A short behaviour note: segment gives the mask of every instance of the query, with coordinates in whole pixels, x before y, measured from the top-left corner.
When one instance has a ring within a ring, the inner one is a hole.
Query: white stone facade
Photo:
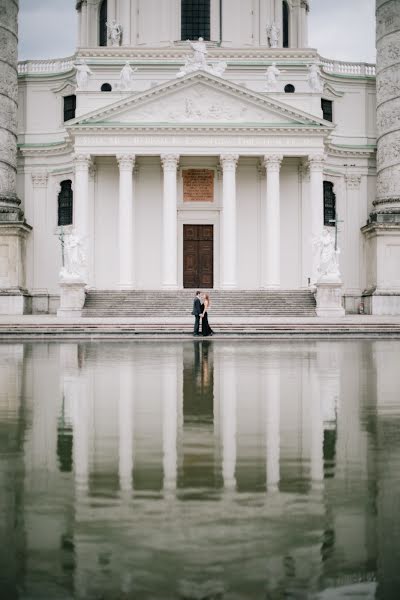
[[[181,288],[183,284],[183,231],[186,224],[213,225],[214,288],[243,289],[301,289],[316,281],[312,242],[324,228],[323,181],[333,182],[339,221],[340,267],[347,310],[357,313],[367,282],[366,242],[360,230],[366,223],[375,199],[376,92],[373,66],[328,61],[307,47],[308,2],[290,2],[289,47],[283,48],[281,26],[278,47],[269,47],[267,28],[271,23],[282,24],[282,2],[274,0],[260,4],[251,0],[238,2],[238,10],[220,14],[216,0],[210,1],[210,39],[207,43],[207,65],[227,62],[222,77],[201,69],[176,78],[191,51],[188,43],[181,39],[180,22],[181,1],[109,0],[107,19],[122,26],[121,45],[98,46],[99,2],[77,2],[80,26],[80,45],[74,58],[29,62],[19,64],[18,165],[18,195],[22,198],[26,220],[34,228],[27,241],[27,285],[34,309],[55,312],[60,292],[58,276],[61,266],[57,203],[60,181],[71,180],[73,191],[73,227],[86,242],[89,289],[133,289]],[[183,170],[208,168],[214,172],[214,202],[187,202],[183,200]],[[63,123],[63,97],[76,94],[76,119]],[[266,92],[266,71],[274,62],[280,71],[276,92]],[[85,89],[77,89],[75,64],[86,63],[91,72]],[[127,61],[135,72],[129,89],[121,89],[120,74]],[[317,91],[309,82],[310,64],[319,66],[322,91]],[[321,98],[333,102],[333,124],[323,119]],[[111,84],[112,92],[99,91],[104,83]],[[295,87],[295,93],[284,93],[287,84]],[[161,19],[150,18],[156,9]]]

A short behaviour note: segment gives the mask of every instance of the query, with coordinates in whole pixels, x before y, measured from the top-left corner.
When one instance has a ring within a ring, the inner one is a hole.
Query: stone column
[[[120,177],[119,190],[119,287],[122,289],[133,289],[134,285],[134,215],[133,192],[133,169],[135,162],[135,155],[118,155],[117,159],[119,166]]]
[[[237,285],[237,232],[236,187],[236,169],[239,156],[232,154],[221,155],[220,159],[223,171],[223,193],[222,230],[222,270],[221,287],[225,289],[234,289]]]
[[[163,235],[162,250],[163,254],[162,259],[162,284],[164,288],[172,289],[176,289],[178,285],[177,280],[177,170],[179,159],[179,155],[162,155],[161,160],[164,171],[163,198]]]
[[[376,36],[377,58],[376,72],[377,118],[377,179],[376,198],[373,203],[374,208],[367,225],[362,228],[366,241],[367,288],[364,293],[364,311],[371,314],[400,314],[400,154],[398,150],[400,143],[400,54],[398,50],[400,46],[400,13],[398,0],[376,0]]]
[[[29,305],[25,289],[25,250],[26,238],[31,229],[25,222],[22,209],[16,191],[17,159],[17,103],[18,99],[17,60],[18,28],[17,24],[19,4],[19,0],[0,0],[0,81],[2,81],[0,99],[0,292],[0,314],[22,314],[28,311]]]
[[[324,155],[309,155],[310,179],[310,193],[311,215],[311,245],[320,238],[324,227],[323,196],[323,175]],[[314,285],[318,278],[318,256],[313,247],[312,250],[312,266],[311,281]]]
[[[74,156],[75,164],[75,175],[74,198],[74,228],[79,236],[82,238],[85,248],[88,249],[89,217],[89,168],[91,164],[91,159],[90,155],[78,154]]]
[[[283,157],[279,155],[264,156],[264,164],[267,174],[265,205],[265,213],[264,211],[265,225],[264,231],[265,239],[264,274],[263,287],[267,289],[278,289],[280,286],[280,167]]]

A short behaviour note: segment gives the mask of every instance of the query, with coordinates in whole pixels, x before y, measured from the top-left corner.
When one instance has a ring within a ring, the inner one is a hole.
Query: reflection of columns
[[[280,287],[280,167],[283,156],[279,155],[264,156],[264,163],[267,174],[265,208],[265,228],[264,232],[265,238],[265,250],[264,265],[265,270],[264,279],[264,287],[270,289],[275,289]]]
[[[132,480],[134,459],[133,458],[133,425],[134,397],[133,364],[121,364],[120,369],[119,410],[119,475],[120,491],[129,493],[132,489]]]
[[[177,288],[177,168],[179,159],[179,155],[162,155],[161,160],[164,171],[163,218],[163,235],[162,258],[163,262],[162,277],[162,283],[164,288]]]
[[[237,283],[237,231],[236,198],[236,168],[239,156],[230,154],[228,155],[221,155],[220,159],[223,171],[223,199],[222,222],[222,287],[226,289],[231,289],[236,287]]]
[[[236,468],[236,444],[237,426],[236,409],[237,411],[236,391],[237,387],[236,382],[236,371],[234,362],[230,356],[230,359],[222,361],[220,374],[222,387],[221,394],[221,408],[222,444],[223,448],[222,471],[225,489],[234,489],[236,486],[235,472]]]
[[[266,460],[267,472],[266,478],[268,491],[277,491],[280,478],[280,375],[279,364],[274,369],[266,371],[265,399],[266,403],[266,415],[267,419],[266,424],[266,444],[267,456]]]
[[[311,411],[311,481],[313,487],[318,487],[322,484],[324,477],[323,448],[323,418],[321,406],[321,388],[319,378],[316,369],[311,366],[309,373],[310,377]]]
[[[164,491],[173,490],[176,488],[177,468],[177,430],[178,408],[178,384],[177,357],[173,348],[170,355],[166,349],[164,349],[165,354],[162,369],[163,410],[163,459],[164,481]]]
[[[310,173],[310,193],[311,215],[311,226],[312,228],[311,243],[319,239],[322,233],[324,225],[323,198],[323,173],[324,155],[312,155],[309,157]],[[312,271],[312,283],[316,283],[318,276],[318,256],[313,247],[312,254],[313,258]]]
[[[89,468],[89,401],[87,380],[78,369],[74,378],[70,380],[71,400],[73,400],[74,409],[73,426],[74,433],[73,452],[73,457],[75,481],[76,500],[84,500],[88,492]]]
[[[80,155],[75,155],[75,178],[74,201],[74,227],[79,236],[83,239],[86,248],[87,246],[89,210],[89,177],[90,155],[78,154]]]
[[[118,155],[117,159],[119,166],[120,177],[119,188],[119,287],[122,289],[132,289],[134,285],[134,219],[133,190],[133,169],[135,161],[135,156],[131,155]]]

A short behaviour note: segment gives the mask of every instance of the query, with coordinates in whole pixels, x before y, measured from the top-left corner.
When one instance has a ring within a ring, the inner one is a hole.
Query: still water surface
[[[223,600],[272,599],[400,598],[400,341],[231,342],[198,340],[186,342],[155,341],[130,343],[0,344],[0,597],[4,600],[125,599],[164,600],[219,599]]]

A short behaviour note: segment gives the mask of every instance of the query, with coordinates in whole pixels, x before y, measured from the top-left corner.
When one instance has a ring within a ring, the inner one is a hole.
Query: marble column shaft
[[[376,0],[376,36],[377,58],[376,70],[377,106],[377,196],[374,202],[374,213],[398,214],[398,218],[392,217],[393,221],[400,222],[400,154],[396,149],[400,144],[400,13],[398,0]]]
[[[133,289],[134,285],[134,202],[133,179],[133,170],[135,162],[135,155],[117,155],[120,175],[119,192],[119,287],[122,289]]]
[[[280,167],[283,156],[279,155],[264,156],[264,164],[267,174],[265,205],[265,226],[264,230],[265,236],[265,257],[264,266],[265,272],[263,286],[268,289],[278,289],[280,286]]]
[[[163,195],[163,238],[162,247],[163,253],[162,258],[163,262],[162,269],[162,281],[163,287],[173,289],[177,288],[177,170],[179,159],[179,155],[162,155],[161,160],[164,172]]]
[[[222,230],[222,287],[225,289],[231,289],[236,288],[237,284],[237,218],[236,195],[236,170],[238,159],[238,155],[230,154],[220,156],[223,173],[223,193]]]
[[[0,79],[1,83],[0,106],[0,221],[21,221],[23,214],[19,207],[20,203],[16,193],[17,156],[17,130],[18,86],[17,58],[18,36],[18,21],[19,0],[0,0]]]

